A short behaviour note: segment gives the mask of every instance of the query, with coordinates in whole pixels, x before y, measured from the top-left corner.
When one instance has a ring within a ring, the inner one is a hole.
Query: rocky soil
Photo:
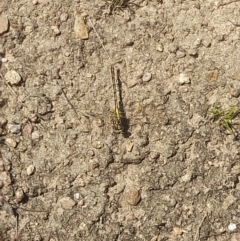
[[[96,241],[240,241],[240,149],[239,136],[240,82],[239,75],[240,53],[240,0],[199,1],[189,0],[134,0],[129,1],[79,0],[72,1],[28,0],[0,0],[0,241],[9,241]],[[115,73],[117,97],[121,97],[120,102],[123,134],[117,132],[114,123],[114,98],[111,65]],[[219,121],[218,116],[214,110],[220,111],[222,115]],[[230,112],[235,114],[229,119]]]

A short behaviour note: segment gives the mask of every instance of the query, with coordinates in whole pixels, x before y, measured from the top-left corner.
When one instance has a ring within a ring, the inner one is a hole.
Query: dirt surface
[[[111,8],[106,1],[96,0],[59,1],[37,0],[0,0],[0,7],[0,150],[0,240],[69,241],[81,240],[126,241],[130,240],[163,241],[167,240],[196,241],[240,241],[240,169],[239,154],[240,146],[238,134],[240,120],[238,115],[234,118],[235,134],[229,133],[208,117],[215,102],[222,108],[239,107],[240,84],[239,80],[240,48],[240,2],[236,0],[203,1],[179,0],[131,1],[121,8]],[[116,92],[122,95],[124,135],[117,133],[113,126],[114,96],[112,85],[111,66],[121,74]],[[86,27],[88,38],[76,35],[76,16],[83,20],[81,31]]]

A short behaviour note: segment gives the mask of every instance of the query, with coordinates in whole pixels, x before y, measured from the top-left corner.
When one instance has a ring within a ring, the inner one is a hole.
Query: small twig
[[[14,90],[9,84],[4,77],[0,71],[0,75],[8,87],[13,93],[17,98],[17,94]],[[20,101],[22,102],[21,99]]]
[[[222,6],[231,4],[237,2],[239,2],[239,0],[232,0],[232,1],[224,3],[219,4],[218,6]]]
[[[19,227],[19,214],[16,210],[17,215],[15,215],[16,217],[16,228],[15,241],[19,241],[22,233],[26,225],[29,221],[27,223],[23,224],[23,226],[20,230]]]
[[[235,23],[230,20],[227,21],[231,22],[235,27],[240,27],[240,23]]]
[[[15,234],[16,238],[16,241],[18,241],[18,215],[16,215],[16,236]]]
[[[197,229],[194,239],[194,241],[197,241],[198,239],[200,230],[202,225],[204,221],[207,216],[207,210],[204,214],[204,215]]]
[[[77,117],[79,120],[79,118],[78,114],[76,110],[70,101],[65,92],[63,88],[64,87],[61,87],[59,83],[58,84],[58,80],[57,83],[61,89],[62,92],[68,103],[71,108],[71,110],[72,108]]]
[[[90,22],[95,32],[100,43],[103,48],[111,63],[112,65],[112,61],[104,45],[103,44],[103,43],[101,39],[94,26],[90,18],[89,17],[89,22]]]

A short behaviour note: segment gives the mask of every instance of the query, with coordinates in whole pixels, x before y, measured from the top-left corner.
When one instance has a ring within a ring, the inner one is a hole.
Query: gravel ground
[[[167,241],[240,241],[240,192],[239,129],[240,119],[238,114],[240,89],[239,74],[240,52],[240,0],[201,1],[185,0],[134,0],[129,1],[77,0],[73,1],[25,0],[0,0],[0,7],[0,241],[66,241],[99,241]],[[114,104],[119,106],[119,118],[114,120]],[[118,102],[114,101],[114,85]],[[123,133],[116,130],[121,128]]]

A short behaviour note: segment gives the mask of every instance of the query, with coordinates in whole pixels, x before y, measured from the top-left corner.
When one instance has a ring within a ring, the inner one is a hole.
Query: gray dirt
[[[0,0],[0,104],[0,241],[80,241],[127,241],[131,240],[144,241],[240,241],[240,166],[239,155],[240,145],[238,135],[240,121],[237,110],[229,129],[224,128],[223,122],[210,118],[214,105],[223,110],[240,109],[240,86],[239,77],[240,51],[240,2],[236,0],[201,1],[185,0],[143,0],[127,1],[120,7],[112,8],[107,1],[99,0],[52,1],[46,0]],[[111,65],[120,75],[116,92],[121,94],[121,110],[123,134],[117,132],[114,123],[114,98],[112,86]],[[82,17],[87,30],[88,39],[76,38],[74,24],[77,13]]]

